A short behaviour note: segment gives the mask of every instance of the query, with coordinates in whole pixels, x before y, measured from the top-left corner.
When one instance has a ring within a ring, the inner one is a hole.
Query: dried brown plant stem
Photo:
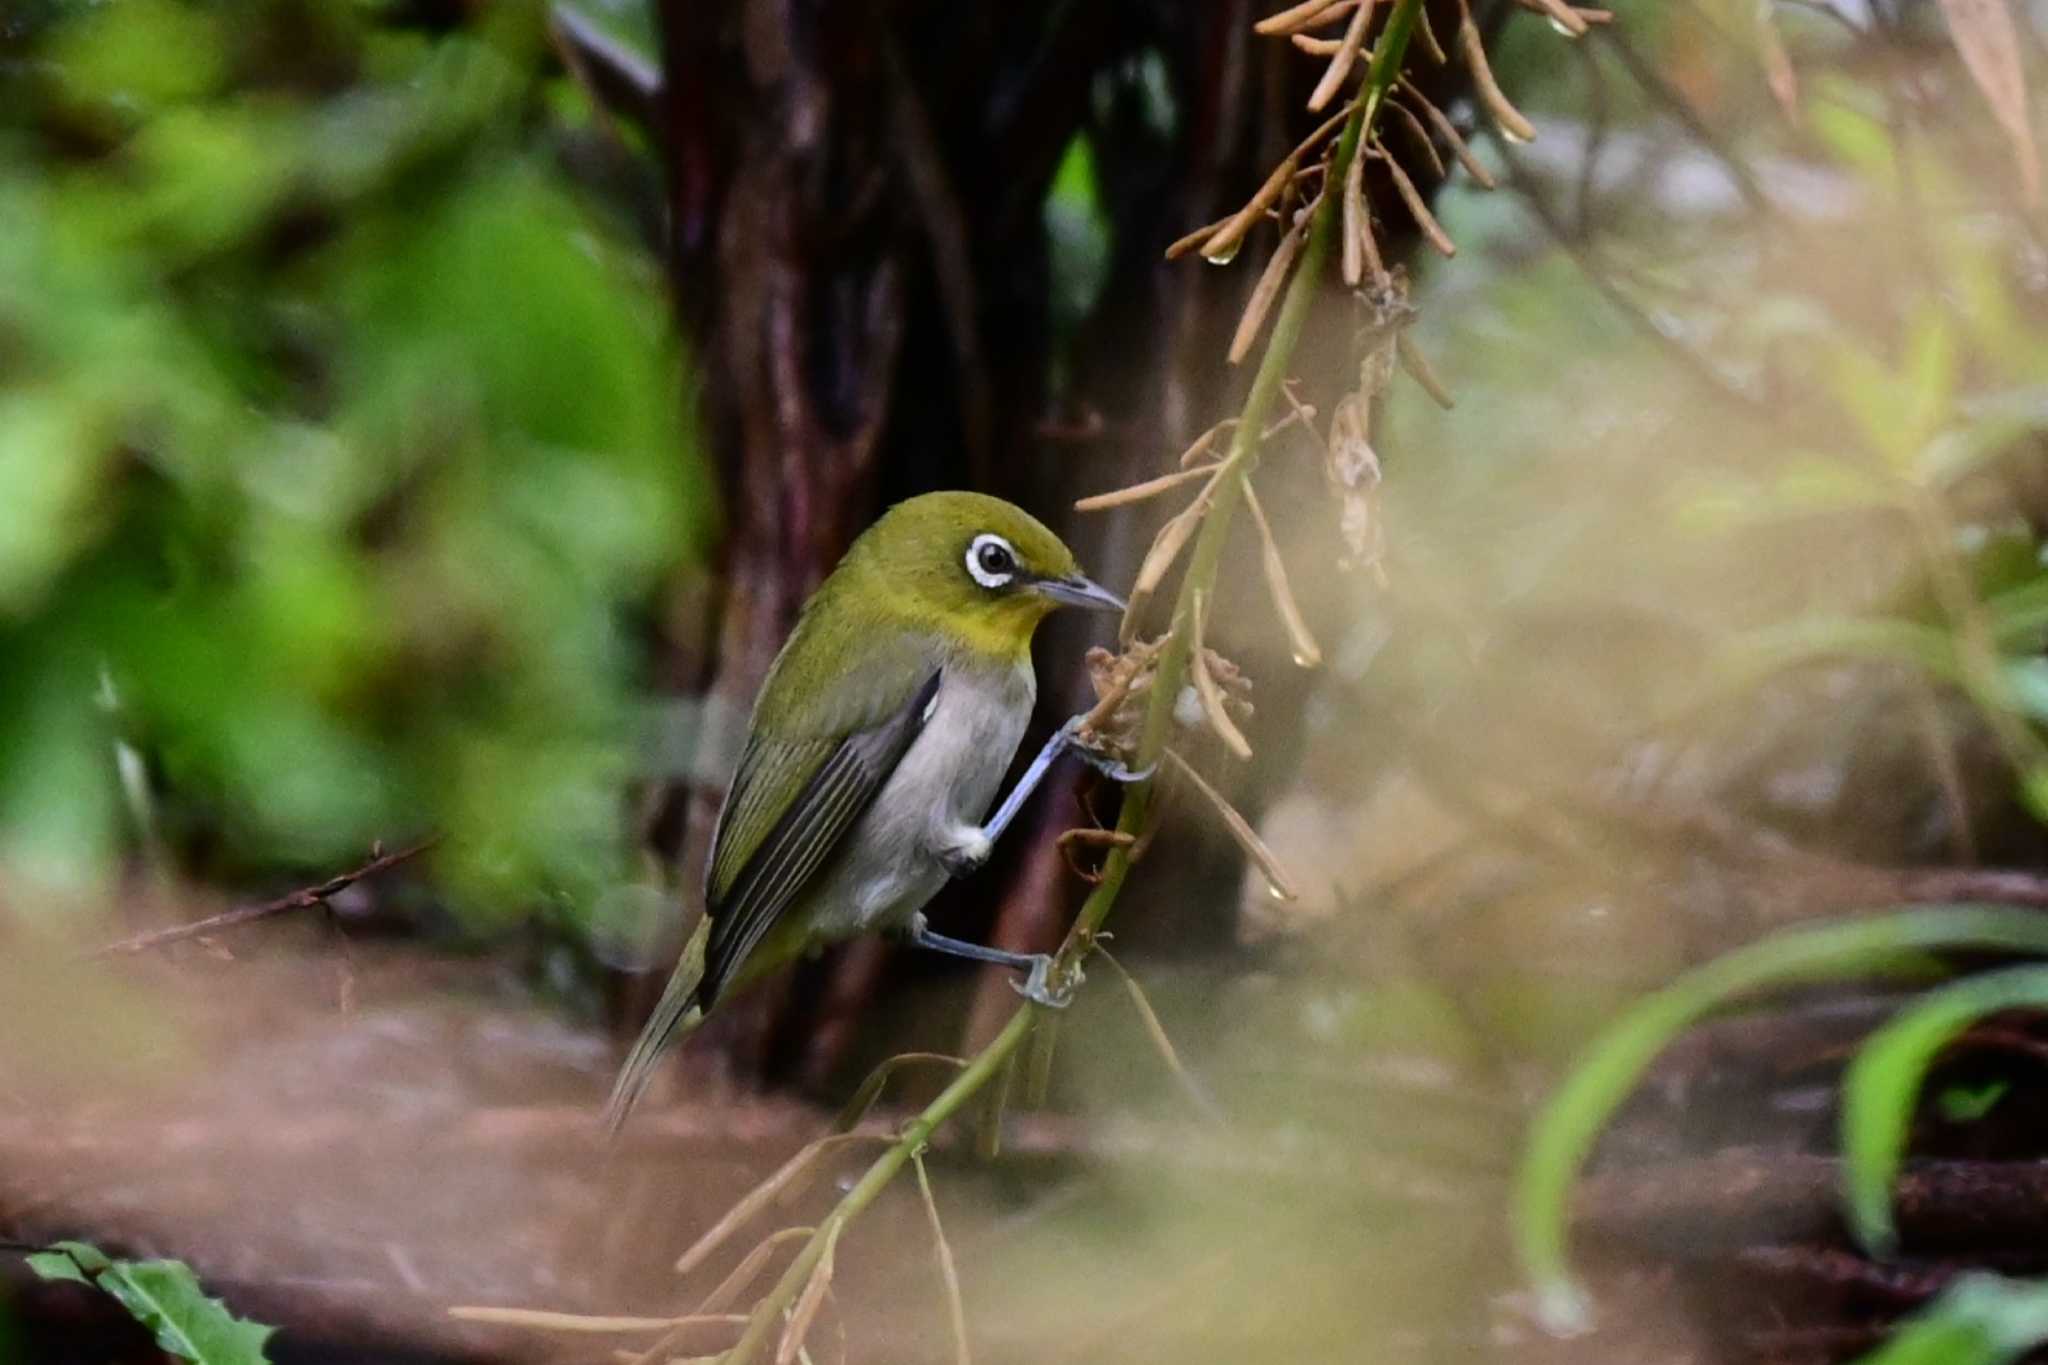
[[[90,956],[96,957],[147,950],[241,926],[276,914],[325,905],[331,898],[356,883],[416,857],[439,843],[438,835],[392,853],[379,853],[359,868],[259,905],[239,907],[193,922],[130,937],[95,949]]]
[[[817,1227],[772,1290],[756,1304],[742,1337],[725,1356],[725,1365],[751,1365],[767,1347],[785,1310],[796,1300],[845,1226],[861,1214],[928,1143],[934,1131],[972,1103],[986,1086],[1006,1072],[1035,1029],[1042,1007],[1026,1003],[933,1101],[910,1121]],[[1292,361],[1336,226],[1337,205],[1327,196],[1311,220],[1300,266],[1286,294],[1225,458],[1227,467],[1246,475],[1257,463],[1264,425]],[[1159,661],[1139,748],[1139,764],[1160,760],[1173,724],[1173,702],[1187,674],[1191,633],[1185,628],[1196,593],[1213,587],[1243,479],[1224,478],[1202,527],[1176,604],[1176,626]],[[1353,106],[1337,148],[1332,175],[1347,172],[1400,69],[1423,0],[1397,0],[1375,49],[1362,96]],[[1132,865],[1133,848],[1111,849],[1100,881],[1085,902],[1055,961],[1053,985],[1068,985],[1119,897]],[[1117,829],[1141,839],[1151,807],[1152,783],[1145,781],[1126,790]]]

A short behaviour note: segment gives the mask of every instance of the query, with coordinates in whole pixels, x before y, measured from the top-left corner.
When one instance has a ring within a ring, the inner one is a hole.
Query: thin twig
[[[391,854],[380,854],[353,871],[257,905],[240,907],[197,921],[130,937],[98,948],[88,956],[94,958],[121,953],[134,953],[216,933],[289,911],[321,907],[332,898],[354,884],[410,860],[436,845],[441,838],[437,835]]]

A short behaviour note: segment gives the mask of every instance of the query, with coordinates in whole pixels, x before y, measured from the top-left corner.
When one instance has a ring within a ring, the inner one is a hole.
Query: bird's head
[[[1063,605],[1121,612],[1125,602],[1081,573],[1071,550],[1046,525],[1011,503],[987,495],[956,491],[925,494],[895,505],[862,535],[848,554],[849,565],[859,565],[860,591],[884,594],[892,608],[940,631],[958,643],[988,653],[1021,653],[1042,617]]]

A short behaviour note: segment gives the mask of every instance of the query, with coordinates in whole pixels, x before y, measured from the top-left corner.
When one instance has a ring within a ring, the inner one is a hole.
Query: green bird
[[[705,882],[701,966],[689,948],[621,1069],[605,1112],[611,1131],[623,1122],[664,1050],[694,1029],[714,1004],[803,954],[865,932],[894,931],[916,946],[1024,970],[1023,994],[1046,1005],[1064,1004],[1048,987],[1049,954],[1016,954],[939,936],[928,928],[921,910],[948,879],[974,871],[1061,751],[1072,748],[1120,781],[1144,777],[1079,748],[1071,721],[1050,739],[992,819],[982,821],[1025,731],[1037,692],[1029,648],[1038,623],[1061,605],[1121,611],[1124,601],[1080,573],[1073,553],[1052,531],[1020,508],[984,494],[939,491],[897,504],[860,536],[802,609],[756,700],[744,749],[720,814]]]

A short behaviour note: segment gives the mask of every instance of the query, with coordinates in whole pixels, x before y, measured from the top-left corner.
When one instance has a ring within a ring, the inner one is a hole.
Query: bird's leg
[[[1049,986],[1049,974],[1054,960],[1052,955],[1017,953],[943,936],[931,931],[924,916],[920,913],[913,916],[907,928],[907,939],[913,946],[970,960],[1004,966],[1026,973],[1024,981],[1014,984],[1019,993],[1035,1003],[1051,1008],[1064,1008],[1071,1000],[1074,986],[1082,979],[1077,967],[1065,988],[1056,992]]]
[[[1048,739],[1030,765],[1009,792],[993,817],[981,828],[980,833],[991,845],[999,838],[1063,752],[1070,749],[1097,770],[1115,781],[1126,783],[1145,780],[1152,775],[1154,767],[1135,772],[1116,760],[1083,747],[1078,738],[1083,716],[1074,716]]]

